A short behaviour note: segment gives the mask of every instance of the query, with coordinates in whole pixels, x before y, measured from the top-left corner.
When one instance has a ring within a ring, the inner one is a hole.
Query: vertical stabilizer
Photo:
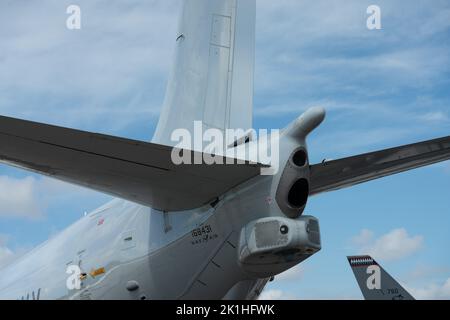
[[[176,37],[176,49],[175,60],[169,80],[164,103],[157,128],[152,142],[168,145],[175,145],[171,140],[171,135],[174,130],[182,128],[194,133],[194,121],[203,121],[203,129],[214,128],[223,131],[228,128],[248,130],[252,127],[253,90],[255,35],[255,22],[256,4],[255,0],[185,0],[179,26],[179,31]]]
[[[347,257],[354,274],[365,300],[414,300],[414,298],[393,278],[371,257],[367,255],[363,256],[353,256]]]

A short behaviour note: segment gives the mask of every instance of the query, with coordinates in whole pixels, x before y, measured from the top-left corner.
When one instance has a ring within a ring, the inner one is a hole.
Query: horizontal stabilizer
[[[446,137],[413,144],[360,155],[342,159],[329,161],[325,161],[320,164],[311,165],[311,174],[310,179],[311,184],[310,195],[318,194],[324,192],[336,190],[390,175],[412,169],[443,161],[450,159],[450,136]]]
[[[171,159],[172,147],[104,135],[0,116],[0,161],[18,167],[26,169],[69,182],[165,211],[175,211],[191,209],[207,204],[234,187],[260,174],[261,164],[210,165],[202,164],[191,165],[187,164],[175,165]],[[192,151],[188,151],[194,157],[202,159],[203,155]],[[223,163],[229,163],[224,157]]]

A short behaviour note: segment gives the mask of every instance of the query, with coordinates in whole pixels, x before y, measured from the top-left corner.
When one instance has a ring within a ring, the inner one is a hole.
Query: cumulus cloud
[[[11,261],[13,259],[14,255],[13,251],[8,248],[7,245],[7,238],[5,235],[1,235],[0,233],[0,267],[4,266],[5,265]]]
[[[410,256],[424,247],[424,239],[422,235],[410,236],[404,228],[398,228],[376,238],[375,239],[374,234],[371,230],[364,229],[356,236],[352,240],[353,244],[359,248],[359,253],[372,255],[375,259],[379,259],[387,261],[392,260],[398,260]]]
[[[19,178],[19,179],[6,176],[0,176],[0,217],[17,217],[38,218],[42,216],[42,208],[39,202],[36,188],[37,184],[36,179],[32,177]]]
[[[430,277],[443,276],[450,275],[450,266],[436,266],[425,264],[422,264],[418,265],[412,270],[407,274],[408,278],[412,281],[423,279],[429,279]]]
[[[401,3],[384,1],[380,3],[387,31],[373,32],[366,30],[366,8],[370,3],[366,1],[348,1],[344,3],[331,3],[327,1],[317,1],[311,2],[286,0],[274,2],[269,0],[258,1],[258,42],[264,43],[265,49],[259,56],[260,69],[257,83],[261,85],[257,90],[287,92],[297,91],[295,96],[305,98],[320,88],[323,96],[333,93],[344,92],[348,93],[350,99],[355,96],[366,97],[368,103],[372,94],[388,95],[411,86],[419,87],[441,76],[442,62],[448,62],[448,57],[441,54],[449,50],[448,46],[441,44],[432,44],[424,47],[423,42],[446,29],[446,24],[440,18],[447,5],[441,3],[435,6],[428,6],[424,3],[417,3],[407,7],[409,23],[413,17],[421,17],[421,25],[433,21],[433,27],[428,28],[429,32],[411,35],[411,25],[396,13],[406,11]],[[431,53],[435,53],[436,60],[429,58]],[[393,86],[386,88],[386,82]],[[405,50],[405,43],[409,44]]]
[[[362,229],[359,234],[353,237],[352,240],[353,244],[357,245],[359,247],[365,246],[372,241],[374,236],[374,232],[370,230],[366,229]]]
[[[9,244],[9,235],[0,234],[0,268],[1,268],[20,258],[21,257],[32,249],[32,247],[28,246],[23,246],[15,247],[13,250]]]
[[[418,265],[407,274],[405,280],[406,285],[405,288],[417,299],[425,300],[436,299],[450,299],[450,265],[436,265],[424,263]]]
[[[0,245],[0,267],[4,266],[5,265],[11,261],[14,255],[13,253],[8,247]]]
[[[144,117],[150,126],[161,105],[176,35],[176,23],[180,1],[113,1],[77,1],[82,13],[82,30],[71,31],[66,28],[66,8],[73,2],[45,0],[25,6],[19,2],[0,3],[0,20],[7,28],[0,29],[0,113],[74,127],[91,128],[95,125],[97,130],[115,132]]]
[[[0,176],[0,218],[24,218],[34,220],[44,218],[49,203],[56,200],[63,201],[70,201],[76,198],[96,196],[98,193],[86,188],[81,187],[46,177],[38,176],[28,176],[21,178],[17,178],[6,176]]]
[[[435,112],[430,112],[420,116],[419,118],[424,121],[429,122],[445,122],[449,120],[449,118],[447,114],[441,111],[437,111]]]
[[[425,300],[446,300],[450,299],[450,277],[444,283],[438,284],[434,283],[430,284],[423,288],[413,288],[407,287],[407,289],[416,299]]]
[[[293,280],[300,280],[303,276],[305,271],[303,266],[299,264],[299,265],[296,266],[276,276],[275,279],[276,281]]]
[[[411,128],[379,127],[377,128],[369,128],[363,131],[351,129],[352,130],[344,130],[328,135],[323,135],[315,139],[314,146],[326,146],[327,153],[331,153],[335,156],[349,156],[359,152],[359,153],[368,152],[374,148],[371,146],[376,146],[374,151],[378,148],[383,148],[391,141],[400,141],[411,133]]]
[[[259,300],[295,300],[296,298],[295,296],[283,290],[275,289],[267,289],[269,290],[264,290],[261,294],[259,298]]]

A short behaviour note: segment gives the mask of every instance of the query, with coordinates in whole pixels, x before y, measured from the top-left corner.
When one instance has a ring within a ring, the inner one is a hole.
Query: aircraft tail
[[[371,257],[367,255],[362,256],[351,256],[347,257],[354,274],[365,300],[416,300],[392,277]]]
[[[253,92],[256,0],[184,0],[184,5],[179,25],[179,31],[176,38],[176,47],[175,62],[168,82],[165,100],[155,134],[153,138],[154,143],[166,145],[174,145],[170,138],[172,133],[175,129],[186,129],[192,134],[194,130],[194,121],[202,121],[203,129],[214,128],[223,131],[229,128],[248,130],[252,127]]]

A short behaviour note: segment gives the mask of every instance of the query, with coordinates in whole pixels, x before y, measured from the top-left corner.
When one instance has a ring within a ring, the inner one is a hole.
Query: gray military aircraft
[[[4,117],[0,117],[0,160],[5,163],[116,196],[115,200],[90,213],[62,232],[2,269],[0,275],[0,299],[256,299],[270,278],[300,263],[322,249],[318,219],[303,214],[308,197],[450,159],[450,137],[433,140],[316,164],[309,164],[306,137],[325,119],[325,111],[319,108],[311,109],[296,119],[277,136],[269,137],[278,141],[280,170],[274,175],[261,175],[262,170],[274,164],[250,161],[228,165],[218,164],[175,164],[171,157],[173,149],[172,133],[181,127],[194,134],[194,120],[201,120],[203,128],[214,128],[222,132],[230,128],[251,129],[252,123],[254,51],[256,1],[252,0],[185,0],[176,41],[176,55],[157,129],[150,143]],[[261,139],[245,135],[226,145],[231,151],[243,145],[248,149],[269,149],[271,144],[263,144]],[[207,153],[195,148],[182,151],[201,158]]]
[[[364,255],[362,256],[351,256],[347,257],[348,260],[354,274],[365,300],[415,300],[412,296],[369,255]]]

